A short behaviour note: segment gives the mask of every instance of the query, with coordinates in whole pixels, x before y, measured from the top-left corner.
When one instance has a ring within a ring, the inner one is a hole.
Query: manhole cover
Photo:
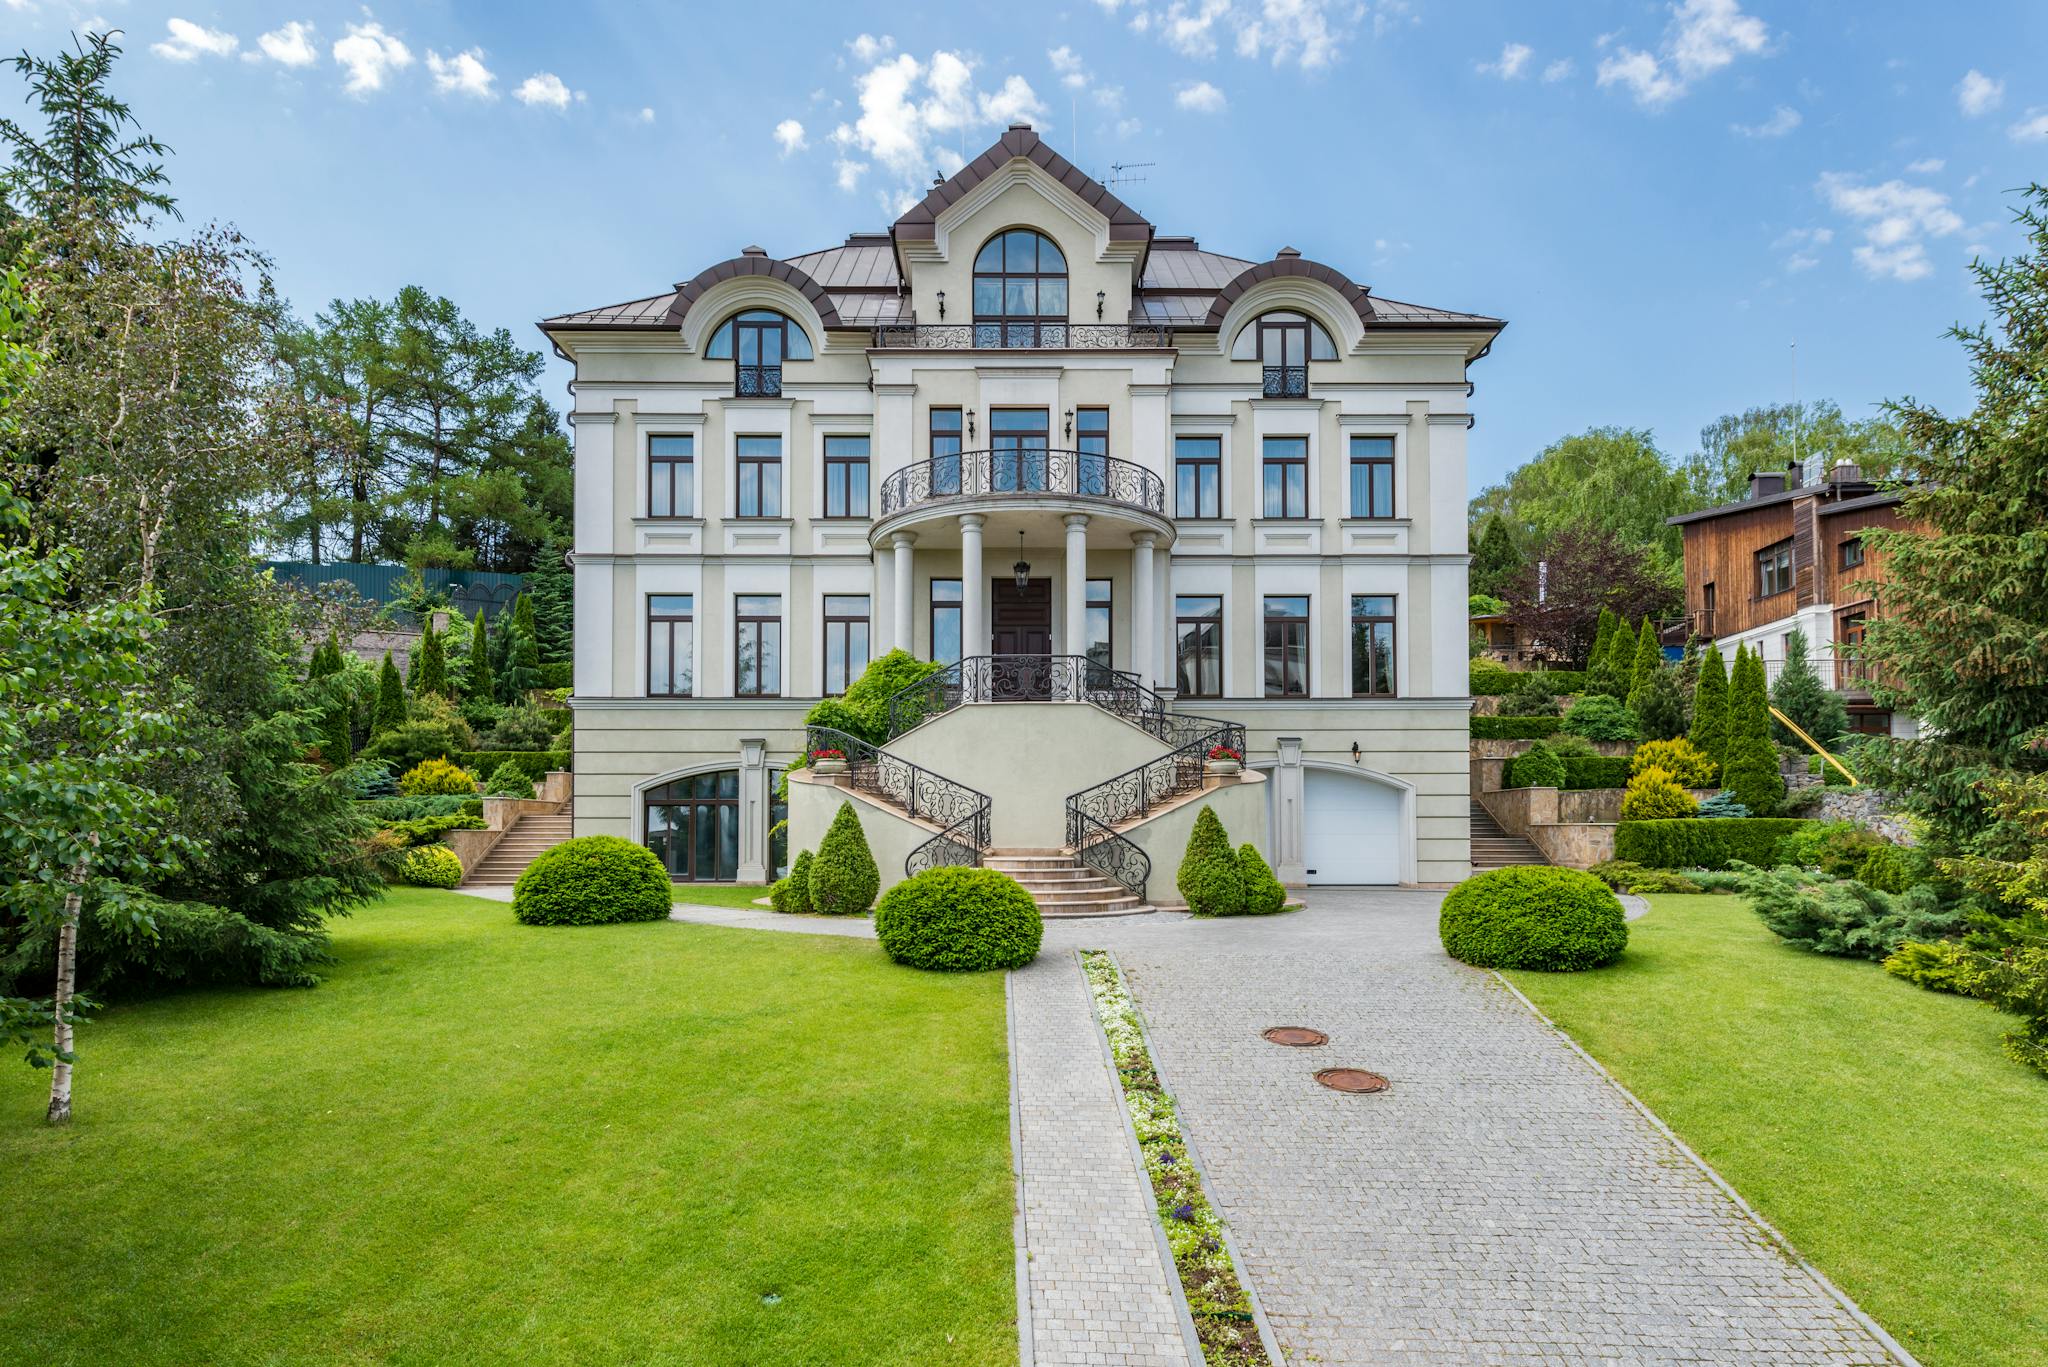
[[[1328,1036],[1323,1032],[1309,1027],[1276,1026],[1262,1032],[1263,1038],[1276,1044],[1292,1047],[1311,1047],[1327,1044]]]
[[[1391,1084],[1384,1076],[1366,1070],[1353,1068],[1331,1068],[1319,1071],[1314,1075],[1316,1080],[1325,1087],[1345,1093],[1376,1093],[1388,1090]]]

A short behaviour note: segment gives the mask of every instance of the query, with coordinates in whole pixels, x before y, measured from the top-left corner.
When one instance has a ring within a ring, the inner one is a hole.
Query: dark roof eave
[[[1682,526],[1791,502],[1802,496],[1826,498],[1826,491],[1815,485],[1805,485],[1793,489],[1779,490],[1761,497],[1745,499],[1664,519],[1667,525]],[[1863,508],[1883,506],[1903,501],[1907,491],[1903,489],[1872,489],[1824,505],[1819,511],[1820,516],[1830,516]]]

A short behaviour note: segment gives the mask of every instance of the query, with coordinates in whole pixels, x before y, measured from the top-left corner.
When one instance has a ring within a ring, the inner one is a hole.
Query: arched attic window
[[[813,352],[805,330],[784,315],[771,309],[752,309],[731,316],[714,331],[705,351],[705,359],[735,361],[735,394],[745,397],[778,397],[781,392],[782,366],[785,361],[813,359]]]
[[[1263,397],[1299,397],[1307,394],[1307,363],[1311,361],[1332,361],[1339,358],[1334,342],[1322,325],[1300,311],[1276,310],[1260,315],[1239,332],[1231,353],[1232,360],[1258,360],[1263,368],[1262,391]]]
[[[1067,345],[1068,280],[1066,258],[1047,235],[1028,229],[1011,229],[993,236],[978,253],[973,268],[975,347],[1055,347]]]

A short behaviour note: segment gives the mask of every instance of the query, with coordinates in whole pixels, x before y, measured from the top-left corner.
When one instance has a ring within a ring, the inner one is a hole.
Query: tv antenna
[[[1144,183],[1148,178],[1143,172],[1156,167],[1157,163],[1148,161],[1137,163],[1112,163],[1108,188],[1114,189],[1120,186]]]

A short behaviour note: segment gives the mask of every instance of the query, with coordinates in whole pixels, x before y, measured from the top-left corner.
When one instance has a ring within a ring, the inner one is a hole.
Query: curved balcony
[[[929,458],[892,473],[883,481],[880,493],[881,518],[962,500],[1071,498],[1095,500],[1164,518],[1166,511],[1165,481],[1150,469],[1113,457],[1065,449],[1007,449],[969,451]]]

